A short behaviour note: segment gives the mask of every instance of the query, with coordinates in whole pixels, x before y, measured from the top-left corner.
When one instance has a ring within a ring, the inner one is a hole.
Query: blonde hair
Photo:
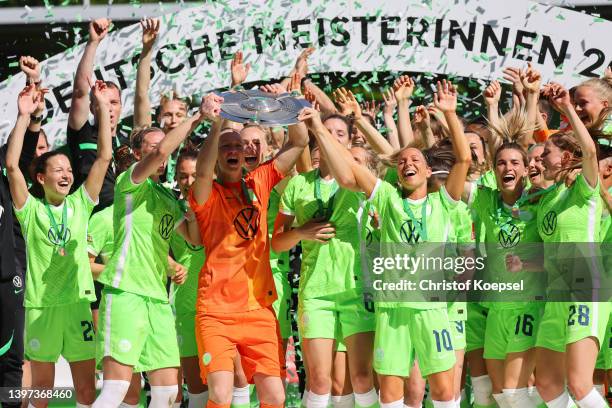
[[[603,77],[605,78],[592,78],[585,81],[580,84],[575,88],[582,87],[589,87],[593,89],[601,99],[607,101],[610,107],[612,104],[612,78]]]
[[[500,117],[496,124],[489,122],[489,129],[493,135],[498,137],[504,142],[517,142],[535,130],[534,126],[530,125],[527,112],[525,109],[516,109]]]
[[[160,99],[160,112],[163,105],[173,101],[177,101],[181,103],[182,104],[185,111],[188,111],[188,106],[189,106],[188,102],[180,97],[176,90],[174,90],[171,92],[163,93]]]

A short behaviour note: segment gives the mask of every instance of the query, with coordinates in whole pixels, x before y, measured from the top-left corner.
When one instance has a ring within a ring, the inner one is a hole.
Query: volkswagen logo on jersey
[[[551,210],[545,216],[542,222],[542,231],[547,235],[552,235],[556,228],[557,220],[557,215],[555,211]]]
[[[234,220],[234,226],[236,230],[241,237],[246,240],[250,240],[254,238],[259,228],[260,214],[257,208],[253,207],[246,207],[241,210],[237,215]]]
[[[407,243],[414,244],[418,243],[420,240],[420,234],[419,232],[421,228],[420,221],[416,221],[420,224],[418,227],[413,224],[412,220],[407,220],[401,227],[400,234],[403,241]]]
[[[23,282],[21,277],[19,276],[14,276],[12,280],[13,286],[17,289],[21,289],[23,285]]]
[[[169,238],[174,228],[174,220],[173,216],[169,214],[165,214],[162,218],[159,225],[159,232],[162,237],[166,240]]]
[[[59,245],[63,242],[67,242],[70,240],[71,236],[70,228],[65,228],[63,224],[59,224],[58,226],[60,233],[58,237],[53,227],[49,228],[47,236],[48,236],[49,241],[55,245]]]
[[[508,222],[500,227],[500,231],[498,237],[499,243],[505,248],[511,248],[517,245],[520,241],[521,234],[519,228],[512,223]]]

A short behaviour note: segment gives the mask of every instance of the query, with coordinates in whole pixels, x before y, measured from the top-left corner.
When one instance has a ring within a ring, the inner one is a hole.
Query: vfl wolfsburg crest
[[[422,226],[421,221],[416,221],[417,225],[414,224],[412,220],[408,220],[401,226],[400,235],[403,241],[407,243],[414,244],[420,242],[421,238],[420,233]]]
[[[554,232],[556,228],[557,220],[557,215],[555,211],[551,210],[545,216],[542,222],[542,231],[547,235],[552,235]]]
[[[170,236],[172,232],[174,229],[174,220],[173,216],[169,214],[165,214],[162,218],[159,225],[159,232],[163,239],[167,240]]]
[[[511,248],[517,245],[520,241],[521,236],[519,228],[511,222],[508,222],[500,227],[500,231],[498,235],[498,239],[500,244],[505,248]]]
[[[64,224],[58,224],[59,234],[56,233],[53,227],[49,228],[48,233],[48,237],[49,241],[55,245],[59,245],[63,242],[69,242],[71,235],[70,229],[64,226]]]
[[[257,232],[259,227],[260,217],[260,213],[256,207],[245,207],[238,213],[234,220],[234,226],[236,230],[241,237],[246,240],[250,240],[254,238]]]

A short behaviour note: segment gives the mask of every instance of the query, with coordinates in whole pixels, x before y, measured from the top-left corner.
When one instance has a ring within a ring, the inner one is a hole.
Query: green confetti
[[[18,67],[19,65],[19,63],[17,62],[11,62],[10,64],[9,62],[9,67]]]

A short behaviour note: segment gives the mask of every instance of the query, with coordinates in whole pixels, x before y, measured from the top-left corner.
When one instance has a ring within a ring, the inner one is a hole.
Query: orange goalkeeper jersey
[[[225,183],[213,182],[211,194],[204,204],[198,205],[190,191],[189,196],[189,203],[195,214],[199,226],[203,244],[206,249],[206,260],[200,272],[196,308],[198,312],[222,313],[239,312],[259,309],[271,305],[277,297],[269,261],[270,245],[268,237],[267,216],[267,208],[271,189],[284,177],[276,168],[273,160],[263,164],[245,176],[244,181],[248,196],[243,193],[241,183]]]

